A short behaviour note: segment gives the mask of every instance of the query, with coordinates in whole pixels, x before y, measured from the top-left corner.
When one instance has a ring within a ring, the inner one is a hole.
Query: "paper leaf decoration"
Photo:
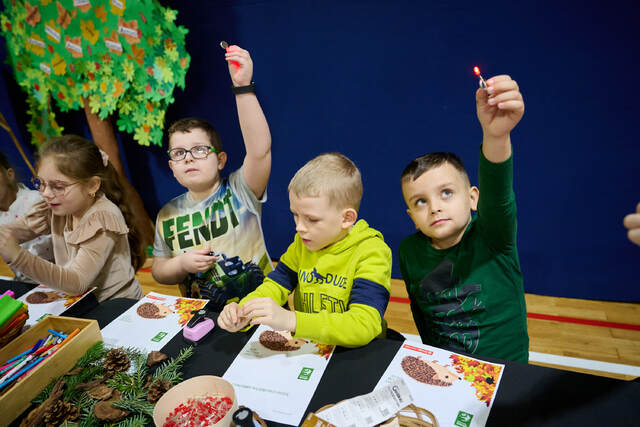
[[[185,50],[186,28],[175,25],[176,11],[163,7],[157,0],[27,0],[3,0],[4,9],[0,15],[0,30],[6,41],[8,57],[18,83],[27,94],[31,120],[27,126],[35,144],[40,144],[50,136],[60,135],[63,129],[57,125],[52,108],[52,101],[62,112],[84,108],[83,98],[88,99],[91,110],[104,120],[111,114],[118,114],[117,125],[120,130],[131,133],[140,145],[161,145],[165,110],[174,101],[173,92],[176,86],[183,88],[191,57]]]

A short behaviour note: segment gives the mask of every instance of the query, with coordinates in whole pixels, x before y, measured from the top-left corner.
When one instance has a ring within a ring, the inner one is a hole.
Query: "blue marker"
[[[23,374],[39,363],[44,359],[43,357],[39,357],[30,363],[25,367],[0,384],[0,390],[9,384]]]
[[[64,339],[68,336],[64,334],[53,330],[52,329],[48,329],[48,333],[49,332],[59,337],[60,338]]]
[[[39,340],[35,345],[26,351],[18,355],[13,358],[6,361],[5,363],[10,363],[22,357],[30,354],[39,348],[41,343],[42,343],[42,340]]]

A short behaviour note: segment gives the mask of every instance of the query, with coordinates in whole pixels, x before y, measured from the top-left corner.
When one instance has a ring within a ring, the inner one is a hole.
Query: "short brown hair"
[[[299,197],[317,197],[324,193],[328,198],[331,204],[339,209],[346,208],[353,208],[358,211],[363,193],[363,186],[360,171],[350,159],[339,153],[326,153],[318,156],[308,162],[296,172],[289,184],[288,191]]]
[[[408,181],[410,178],[413,182],[426,172],[432,169],[445,164],[450,164],[457,170],[458,170],[467,184],[471,184],[462,160],[455,154],[447,152],[433,152],[417,157],[408,164],[403,171],[401,177],[401,182]]]
[[[172,135],[177,132],[188,133],[195,129],[201,129],[206,133],[212,146],[219,152],[223,151],[221,139],[218,133],[212,125],[207,121],[203,119],[194,117],[179,119],[171,125],[168,130],[168,147],[170,148],[170,140]]]

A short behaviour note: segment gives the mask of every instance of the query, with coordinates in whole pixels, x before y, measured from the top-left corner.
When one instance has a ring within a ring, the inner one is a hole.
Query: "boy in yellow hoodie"
[[[219,326],[233,333],[250,325],[265,324],[277,330],[290,331],[294,337],[302,337],[326,344],[354,347],[365,345],[382,332],[383,317],[390,297],[391,252],[380,232],[369,227],[366,221],[357,219],[363,190],[360,172],[350,159],[339,153],[321,154],[307,163],[296,173],[289,185],[290,208],[296,225],[296,236],[276,267],[259,287],[239,302],[226,305],[218,319]],[[294,312],[281,307],[295,288]]]

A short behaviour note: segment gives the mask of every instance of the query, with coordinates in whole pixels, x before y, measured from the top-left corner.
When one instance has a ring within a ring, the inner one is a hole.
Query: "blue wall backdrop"
[[[192,58],[185,91],[178,90],[167,114],[167,122],[193,114],[211,120],[218,129],[231,159],[226,172],[241,166],[243,146],[220,39],[248,48],[254,61],[259,97],[271,127],[273,138],[273,167],[263,219],[266,240],[272,257],[279,257],[295,235],[285,187],[299,166],[322,151],[341,151],[353,159],[363,172],[365,188],[360,216],[382,232],[395,254],[402,238],[414,231],[399,191],[399,173],[413,157],[431,151],[454,151],[463,158],[474,182],[481,134],[475,115],[474,93],[477,86],[471,67],[479,65],[485,77],[508,72],[520,84],[526,103],[525,117],[512,135],[515,159],[515,187],[519,209],[519,247],[526,292],[548,295],[613,300],[640,301],[639,273],[640,249],[629,242],[621,219],[640,202],[640,131],[638,126],[640,90],[640,11],[635,2],[555,1],[525,2],[499,1],[305,1],[162,1],[179,12],[176,23],[188,27],[187,46]],[[141,148],[126,134],[121,142],[131,178],[153,218],[163,204],[183,191],[170,174],[164,147]],[[7,65],[3,65],[0,83],[0,108],[23,142],[30,140],[25,128],[24,98]],[[82,113],[59,115],[61,124],[70,132],[89,135]],[[5,132],[1,132],[0,144],[27,179],[29,174]],[[0,59],[7,58],[3,40]],[[394,277],[400,277],[395,258]]]

